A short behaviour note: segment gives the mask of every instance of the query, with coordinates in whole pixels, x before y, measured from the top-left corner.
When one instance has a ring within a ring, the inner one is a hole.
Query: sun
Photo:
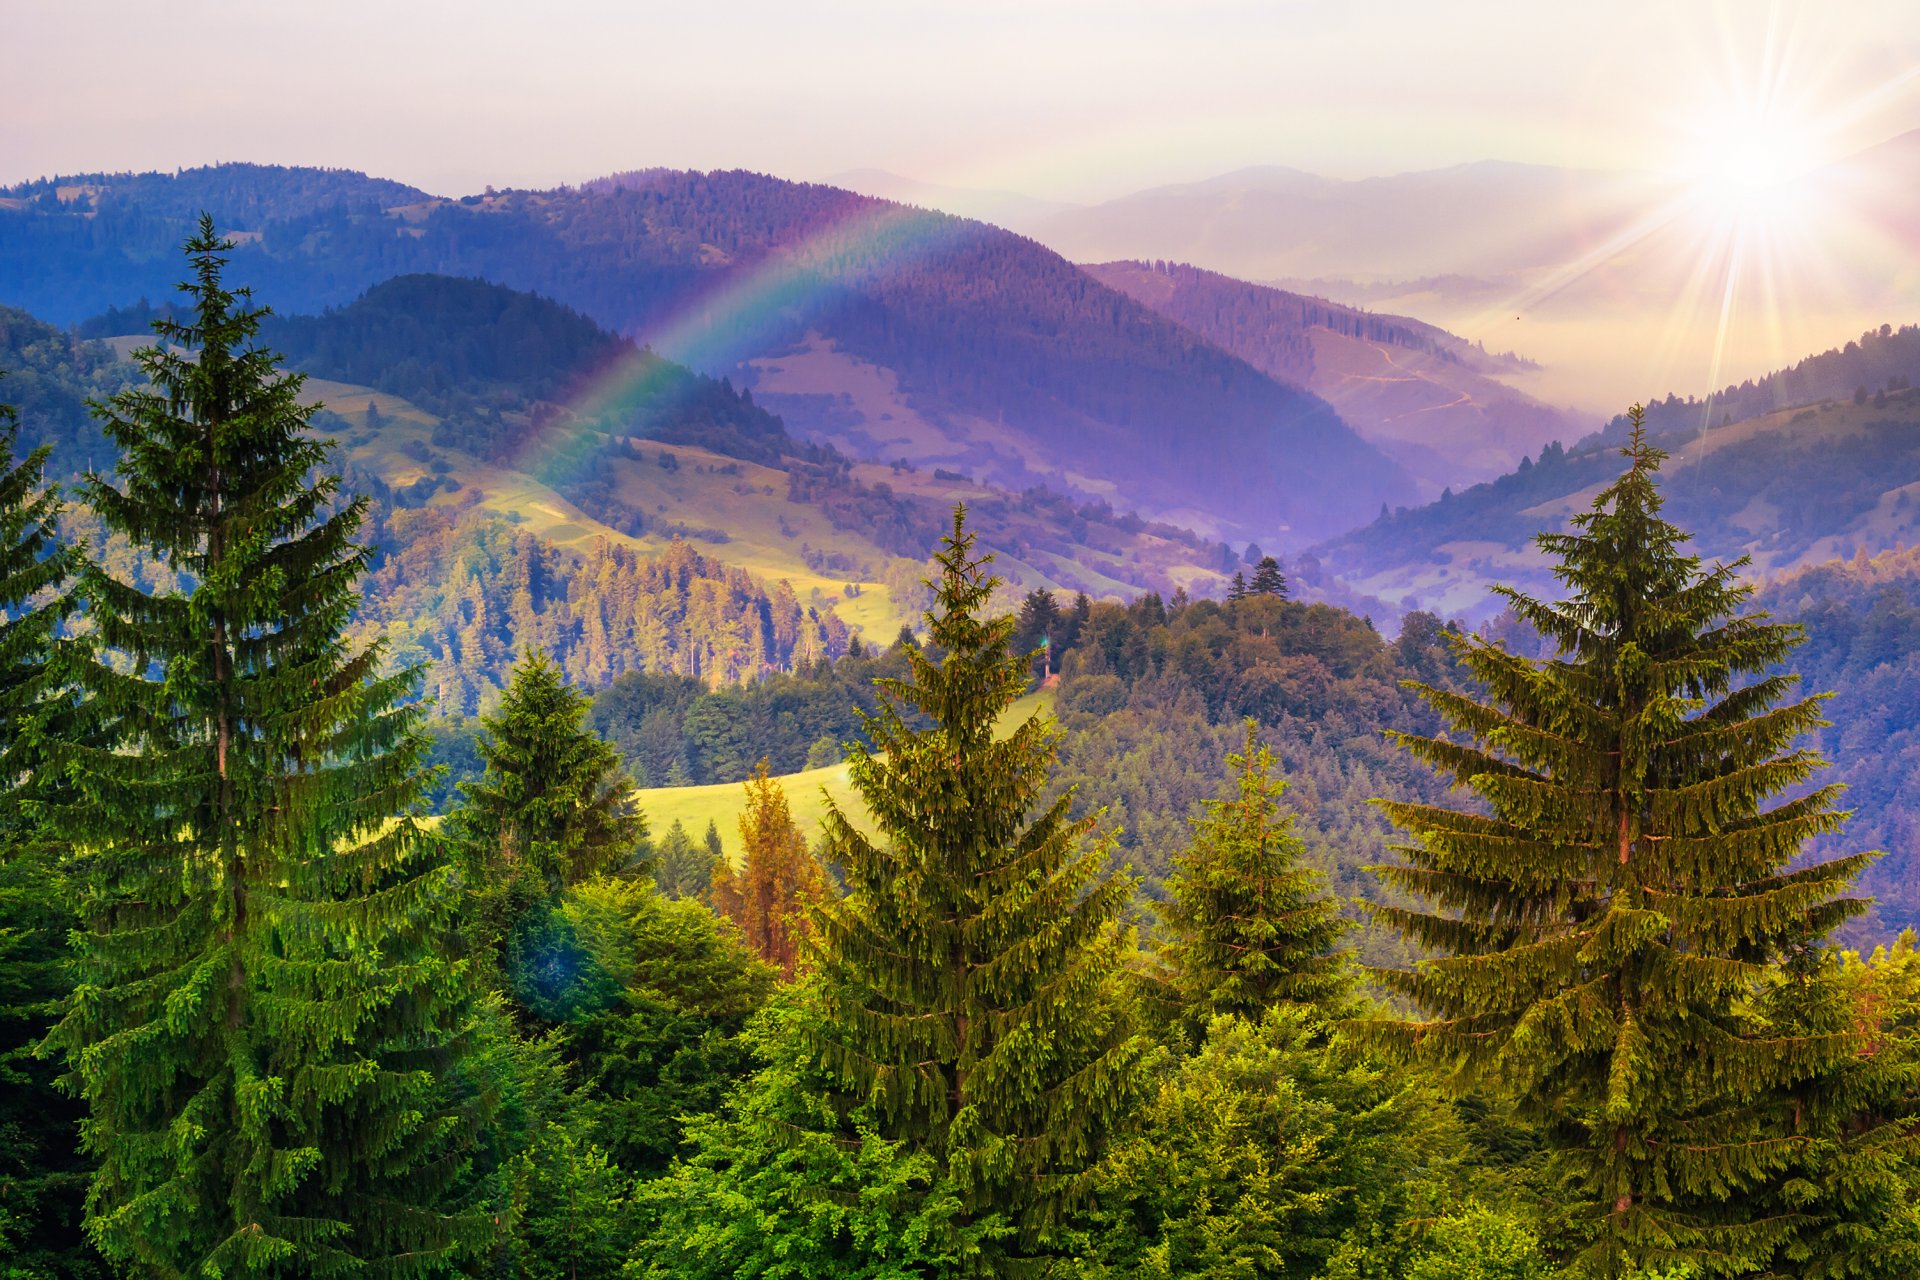
[[[1787,159],[1768,139],[1749,137],[1729,143],[1723,149],[1714,175],[1719,185],[1736,192],[1747,193],[1761,193],[1782,185],[1795,176]]]
[[[1796,124],[1766,117],[1721,122],[1703,131],[1689,168],[1701,211],[1710,217],[1759,218],[1772,221],[1795,212],[1801,201],[1800,196],[1819,160],[1809,141],[1810,131]]]

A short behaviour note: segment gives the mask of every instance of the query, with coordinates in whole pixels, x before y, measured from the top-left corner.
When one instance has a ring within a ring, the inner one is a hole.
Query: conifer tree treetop
[[[620,870],[635,856],[646,836],[646,821],[636,806],[632,786],[613,748],[584,726],[590,700],[570,684],[546,652],[529,649],[515,668],[499,708],[482,718],[484,733],[477,748],[486,767],[483,777],[467,787],[459,821],[465,839],[487,845],[483,859],[531,876],[543,893],[554,894],[595,874]]]
[[[1319,876],[1302,861],[1305,850],[1282,803],[1286,782],[1275,777],[1272,751],[1259,741],[1255,723],[1248,721],[1243,749],[1227,756],[1234,794],[1206,802],[1206,813],[1193,821],[1193,846],[1177,860],[1166,915],[1174,939],[1169,948],[1183,992],[1201,1025],[1214,1015],[1228,1013],[1255,1018],[1282,1002],[1331,1009],[1352,986],[1347,958],[1336,949],[1346,927],[1335,900],[1323,891]]]
[[[1437,957],[1413,971],[1377,971],[1376,978],[1428,1012],[1428,1021],[1374,1025],[1374,1036],[1507,1093],[1544,1128],[1573,1190],[1578,1269],[1611,1277],[1635,1266],[1688,1262],[1715,1274],[1764,1265],[1795,1228],[1789,1216],[1749,1222],[1737,1203],[1779,1169],[1788,1147],[1742,1127],[1745,1110],[1851,1048],[1847,1036],[1773,1036],[1751,1016],[1752,996],[1775,959],[1818,940],[1865,905],[1844,893],[1870,854],[1794,865],[1804,841],[1839,829],[1838,785],[1816,785],[1821,758],[1795,741],[1821,723],[1818,696],[1790,700],[1795,678],[1776,670],[1799,641],[1799,629],[1742,610],[1751,590],[1735,577],[1744,562],[1706,567],[1684,549],[1685,533],[1663,518],[1656,476],[1664,454],[1648,442],[1637,406],[1625,471],[1566,532],[1540,537],[1569,596],[1558,604],[1504,591],[1513,612],[1557,645],[1558,656],[1534,662],[1471,635],[1457,645],[1485,697],[1420,687],[1449,729],[1447,736],[1393,735],[1406,749],[1477,795],[1486,812],[1395,802],[1383,806],[1415,838],[1380,875],[1430,908],[1379,907],[1377,914]]]
[[[815,915],[826,1024],[811,1041],[823,1068],[882,1118],[884,1135],[935,1155],[963,1191],[969,1214],[1002,1214],[1021,1229],[1021,1248],[1037,1247],[1097,1156],[1132,1096],[1139,1046],[1110,997],[1119,963],[1117,919],[1133,887],[1125,876],[1103,876],[1107,843],[1087,839],[1093,822],[1070,818],[1071,795],[1041,804],[1057,741],[1051,724],[1036,714],[997,739],[998,718],[1027,687],[1029,657],[1011,650],[1015,618],[981,616],[997,584],[958,510],[942,547],[927,649],[906,647],[910,678],[880,682],[886,698],[867,726],[873,748],[855,747],[849,758],[852,783],[872,816],[875,835],[868,836],[831,803],[825,821],[827,856],[845,871],[847,895],[825,903]],[[925,715],[931,727],[916,731],[902,714],[909,706]]]
[[[148,381],[95,410],[121,451],[117,480],[89,475],[81,493],[109,529],[181,572],[184,586],[150,592],[88,564],[79,585],[104,654],[66,664],[111,740],[62,742],[60,762],[78,793],[58,819],[75,850],[82,919],[77,989],[52,1037],[90,1109],[83,1136],[99,1164],[89,1196],[90,1233],[109,1260],[152,1276],[339,1274],[373,1268],[395,1277],[436,1274],[481,1228],[443,1202],[471,1128],[434,1083],[459,1050],[467,1015],[465,974],[441,944],[455,894],[414,819],[426,777],[415,672],[389,670],[379,645],[355,650],[342,638],[368,551],[355,541],[365,504],[340,500],[326,442],[311,436],[299,382],[254,342],[261,312],[222,281],[228,243],[205,216],[185,248],[193,269],[184,317],[155,325],[162,341],[135,356]]]

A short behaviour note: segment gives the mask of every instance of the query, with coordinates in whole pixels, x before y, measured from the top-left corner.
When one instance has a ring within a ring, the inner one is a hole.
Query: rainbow
[[[776,248],[755,265],[737,272],[716,272],[713,286],[683,301],[669,317],[630,335],[636,347],[583,380],[569,395],[562,411],[530,431],[508,460],[514,468],[549,483],[571,479],[573,447],[582,434],[656,404],[679,381],[679,366],[718,376],[757,350],[755,339],[812,312],[843,289],[846,280],[866,270],[893,269],[939,254],[979,225],[950,215],[865,197],[855,197],[848,211],[796,242]]]

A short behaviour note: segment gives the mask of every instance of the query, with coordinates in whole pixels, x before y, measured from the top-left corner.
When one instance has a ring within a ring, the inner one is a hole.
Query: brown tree
[[[825,875],[792,818],[788,801],[780,782],[770,776],[767,758],[763,758],[746,784],[747,806],[740,819],[742,855],[738,871],[724,856],[714,866],[711,894],[715,909],[738,925],[750,946],[791,980],[798,965],[801,940],[807,929],[805,910],[825,889]]]

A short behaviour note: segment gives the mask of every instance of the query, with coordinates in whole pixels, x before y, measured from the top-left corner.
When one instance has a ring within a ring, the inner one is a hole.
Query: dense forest
[[[819,332],[853,355],[892,371],[921,412],[999,424],[1011,446],[980,440],[980,465],[1001,485],[1064,484],[1069,473],[1103,475],[1144,508],[1186,510],[1205,492],[1214,518],[1261,531],[1289,523],[1300,537],[1335,532],[1411,492],[1392,464],[1359,439],[1318,398],[1281,384],[1089,277],[1041,246],[986,225],[904,208],[832,188],[737,172],[645,171],[564,189],[421,201],[401,192],[382,211],[342,175],[218,170],[165,179],[62,181],[71,198],[46,206],[43,187],[8,189],[24,207],[0,210],[0,295],[54,321],[71,322],[169,292],[167,252],[183,233],[183,193],[205,193],[216,219],[250,233],[236,253],[260,299],[287,313],[344,306],[376,283],[415,272],[477,277],[554,298],[619,333],[674,337],[660,352],[718,376]],[[781,305],[732,308],[701,301],[759,287],[770,268]],[[222,193],[254,183],[275,190],[227,207]],[[1190,449],[1189,423],[1205,420],[1213,447]],[[1339,485],[1299,483],[1306,474],[1341,476]],[[180,192],[156,201],[151,189],[171,181]]]
[[[394,512],[369,529],[383,554],[367,580],[355,632],[384,638],[398,661],[422,664],[435,673],[428,689],[444,712],[467,716],[489,703],[518,655],[529,647],[550,654],[571,680],[596,688],[629,671],[675,672],[708,686],[743,682],[800,663],[829,660],[846,652],[851,632],[835,615],[799,600],[784,581],[766,589],[748,575],[676,542],[661,556],[645,556],[598,541],[585,555],[569,552],[501,523],[445,507]]]
[[[1854,815],[1843,834],[1846,844],[1885,851],[1863,878],[1861,887],[1877,897],[1876,923],[1883,929],[1920,928],[1920,729],[1913,710],[1920,706],[1920,554],[1911,547],[1870,557],[1865,555],[1788,575],[1768,584],[1757,598],[1764,607],[1805,627],[1807,640],[1789,663],[1808,689],[1833,693],[1822,714],[1831,723],[1816,732],[1821,751],[1834,763],[1830,776],[1847,784],[1846,804]],[[1838,847],[1838,837],[1823,844]]]

